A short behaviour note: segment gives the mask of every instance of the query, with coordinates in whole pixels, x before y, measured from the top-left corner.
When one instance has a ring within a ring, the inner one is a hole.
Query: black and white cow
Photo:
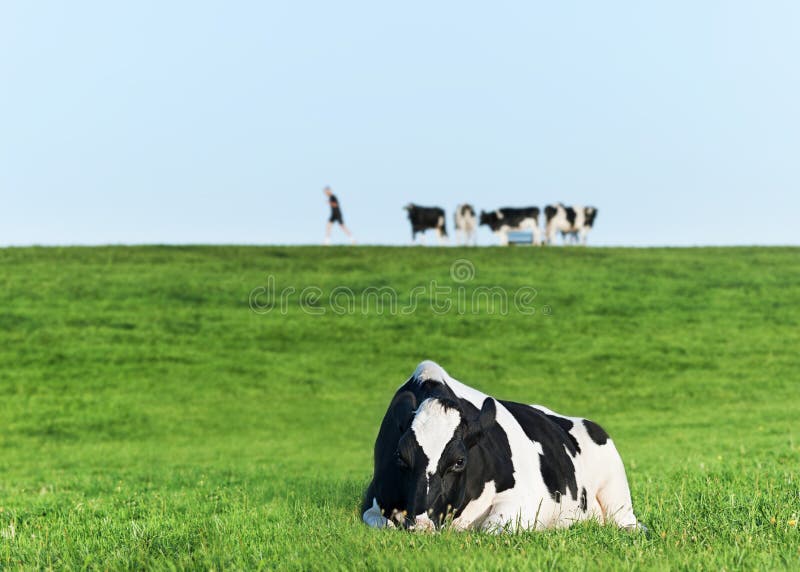
[[[624,466],[612,440],[600,426],[586,419],[562,416],[544,407],[497,400],[452,378],[436,362],[424,361],[397,391],[381,424],[374,450],[374,472],[361,509],[364,523],[375,528],[399,526],[418,529],[434,529],[448,522],[457,530],[478,529],[496,532],[549,527],[565,527],[582,520],[595,519],[629,530],[644,529],[634,514]]]
[[[575,243],[579,242],[585,246],[588,233],[592,228],[598,211],[595,207],[569,207],[559,203],[554,206],[550,205],[545,207],[546,230],[545,237],[547,244],[551,244],[555,240],[556,232],[561,232],[565,244],[568,236]]]
[[[536,245],[541,244],[541,234],[538,220],[540,212],[539,207],[515,208],[510,208],[506,207],[489,212],[480,211],[480,225],[488,225],[492,231],[499,236],[502,245],[508,245],[508,232],[513,231],[522,231],[529,230],[532,235],[532,243]]]
[[[457,238],[459,242],[465,245],[473,244],[477,244],[476,236],[477,226],[476,214],[474,208],[468,202],[457,206],[454,217]]]
[[[438,207],[424,207],[410,203],[403,208],[408,211],[408,216],[412,229],[412,241],[416,241],[416,233],[422,233],[423,239],[425,231],[429,229],[435,229],[440,243],[447,235],[445,223],[445,213],[443,209]]]

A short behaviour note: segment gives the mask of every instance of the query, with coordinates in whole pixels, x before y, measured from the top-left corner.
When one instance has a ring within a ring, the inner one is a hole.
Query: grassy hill
[[[103,247],[0,249],[0,568],[296,568],[587,569],[602,568],[767,569],[800,567],[800,431],[800,248],[657,249],[404,248]],[[439,361],[453,376],[498,397],[544,404],[560,412],[594,418],[612,434],[626,463],[637,514],[652,530],[648,536],[627,534],[591,523],[563,530],[494,537],[478,533],[431,535],[369,530],[360,523],[359,498],[371,474],[371,447],[391,394],[425,358]],[[282,305],[279,294],[286,287],[296,289]]]

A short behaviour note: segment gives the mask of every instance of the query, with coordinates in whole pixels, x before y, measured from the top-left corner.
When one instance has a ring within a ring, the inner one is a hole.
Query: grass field
[[[0,249],[0,568],[800,569],[800,248],[576,249],[154,247]],[[492,536],[479,533],[418,534],[368,530],[360,521],[358,502],[371,473],[371,447],[389,399],[422,358],[436,359],[455,377],[498,397],[539,403],[571,415],[588,416],[606,427],[625,459],[637,514],[650,527],[650,535],[628,534],[590,523],[566,530]],[[536,288],[533,315],[511,306],[505,315],[485,299],[465,313],[431,306],[431,291],[414,298],[414,287],[461,287],[469,300],[476,287]],[[394,288],[402,310],[417,299],[416,311],[361,309],[367,287]],[[297,289],[283,309],[260,289],[269,284]],[[342,314],[338,285],[354,292],[358,309]],[[453,279],[451,267],[460,258],[470,274]],[[300,304],[299,293],[306,286],[318,287]]]

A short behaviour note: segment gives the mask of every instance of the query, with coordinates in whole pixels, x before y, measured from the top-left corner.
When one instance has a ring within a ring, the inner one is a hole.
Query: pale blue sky
[[[563,202],[598,206],[599,216],[589,243],[613,245],[800,244],[800,4],[796,2],[444,2],[40,2],[5,0],[0,8],[0,244],[197,243],[321,243],[328,210],[321,189],[329,183],[342,202],[345,219],[362,243],[407,243],[411,236],[402,206],[410,201],[446,207],[451,228],[453,207],[465,199],[484,209]],[[484,228],[481,243],[494,242]]]

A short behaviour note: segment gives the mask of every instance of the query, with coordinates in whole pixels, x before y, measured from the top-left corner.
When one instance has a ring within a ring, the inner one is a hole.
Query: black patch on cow
[[[444,383],[440,381],[428,379],[420,381],[419,379],[412,377],[402,386],[397,390],[396,394],[406,391],[411,392],[416,398],[418,404],[426,399],[431,398],[435,398],[443,401],[458,402],[458,399],[453,391]]]
[[[603,445],[607,442],[609,437],[605,430],[597,424],[587,419],[583,419],[583,423],[592,441],[598,445]]]
[[[362,514],[372,506],[373,498],[377,498],[379,504],[388,518],[393,510],[403,510],[416,502],[408,488],[408,475],[398,469],[395,453],[401,438],[408,428],[410,418],[406,424],[398,423],[396,402],[401,395],[412,394],[417,406],[428,398],[437,398],[444,402],[457,403],[458,399],[449,387],[439,381],[429,380],[421,381],[411,376],[396,392],[381,424],[374,448],[374,468],[373,477],[363,499],[361,510]]]
[[[574,227],[576,218],[576,214],[575,210],[571,207],[564,207],[565,209],[566,217],[570,227]]]
[[[412,227],[412,240],[415,239],[416,233],[420,232],[424,232],[429,229],[436,229],[440,230],[443,236],[447,236],[445,221],[445,213],[443,209],[439,207],[426,207],[410,204],[405,207],[408,213],[408,217]]]
[[[504,429],[495,422],[492,427],[485,433],[469,451],[470,459],[467,472],[466,493],[464,501],[459,509],[463,509],[470,501],[479,498],[487,482],[494,480],[497,493],[513,488],[515,482],[511,457],[510,443]],[[476,418],[479,413],[478,408],[465,399],[459,398],[462,413],[468,418]]]
[[[511,413],[523,429],[528,438],[540,444],[543,452],[540,456],[540,468],[542,477],[552,497],[556,499],[556,493],[562,496],[569,491],[573,500],[578,500],[578,489],[575,473],[575,469],[571,456],[575,454],[576,449],[569,435],[560,424],[554,421],[547,415],[531,406],[507,401],[500,401]]]
[[[579,444],[577,440],[570,432],[573,426],[573,422],[571,420],[558,416],[546,414],[549,419],[561,426],[564,431],[566,432],[571,444],[570,451],[571,455],[575,457],[577,453],[581,452]]]
[[[582,487],[581,491],[580,500],[580,506],[581,510],[585,513],[586,512],[588,507],[587,500],[587,492],[585,487]]]
[[[557,213],[557,208],[552,206],[553,205],[547,205],[544,210],[546,221],[549,222]]]
[[[588,227],[592,227],[598,211],[595,207],[586,207],[584,212],[585,216],[585,221],[584,226]]]
[[[538,207],[515,208],[505,207],[487,213],[482,211],[479,220],[479,225],[488,225],[493,232],[504,226],[508,226],[512,230],[517,229],[524,219],[531,218],[535,219],[538,226],[538,221],[540,210]]]
[[[409,406],[408,402],[397,403],[401,397],[412,394],[404,389],[410,383],[406,383],[394,396],[380,426],[374,449],[374,467],[373,478],[365,494],[361,509],[362,513],[372,506],[373,497],[377,498],[386,515],[391,514],[391,510],[403,507],[406,503],[406,488],[404,484],[404,474],[398,470],[395,455],[400,439],[407,429],[410,422],[410,417],[403,422],[398,414],[398,408],[405,408]],[[413,408],[420,402],[417,398]]]

